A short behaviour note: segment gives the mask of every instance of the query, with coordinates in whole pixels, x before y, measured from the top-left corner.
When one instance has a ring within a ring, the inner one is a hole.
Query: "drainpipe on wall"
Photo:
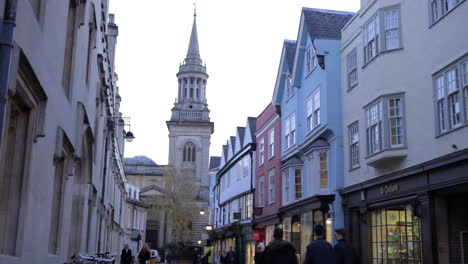
[[[16,24],[16,18],[17,0],[7,0],[5,6],[2,23],[0,25],[0,145],[1,147],[2,133],[4,124],[5,114],[7,99],[7,95],[9,79],[10,66],[11,58],[13,51],[13,45],[14,31]]]

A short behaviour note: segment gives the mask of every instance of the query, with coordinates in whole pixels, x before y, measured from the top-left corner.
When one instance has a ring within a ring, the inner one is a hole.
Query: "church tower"
[[[178,96],[172,110],[171,120],[166,121],[169,132],[169,156],[168,165],[175,170],[178,175],[189,178],[194,181],[199,188],[194,205],[198,207],[205,212],[208,212],[209,202],[209,155],[210,139],[214,129],[214,123],[210,121],[206,88],[208,76],[205,65],[202,61],[200,55],[197,30],[196,17],[194,13],[194,17],[187,55],[183,63],[179,66],[179,70],[177,74],[178,82]],[[203,216],[199,215],[192,223],[192,227],[194,234],[193,241],[203,240],[200,230],[209,222],[207,213]]]

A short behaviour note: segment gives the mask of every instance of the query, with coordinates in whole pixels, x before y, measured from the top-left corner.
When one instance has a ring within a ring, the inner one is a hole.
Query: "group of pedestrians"
[[[349,243],[345,241],[345,233],[343,229],[337,229],[335,232],[335,238],[338,242],[334,247],[324,239],[325,229],[322,225],[316,225],[314,228],[316,239],[312,241],[307,247],[306,256],[303,264],[356,264],[357,262],[352,246]],[[283,230],[280,228],[275,228],[273,236],[274,240],[266,246],[262,243],[258,243],[255,259],[255,264],[298,264],[298,260],[296,254],[296,249],[290,242],[283,240]]]

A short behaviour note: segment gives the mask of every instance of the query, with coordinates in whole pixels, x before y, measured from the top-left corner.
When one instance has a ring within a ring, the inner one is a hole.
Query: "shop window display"
[[[412,205],[403,205],[376,210],[371,213],[372,253],[372,264],[398,264],[403,263],[422,264],[421,237],[421,227],[420,220],[412,215]]]

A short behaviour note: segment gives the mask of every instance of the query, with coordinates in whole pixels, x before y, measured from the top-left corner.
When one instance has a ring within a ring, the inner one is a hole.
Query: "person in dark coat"
[[[255,263],[256,264],[266,264],[264,260],[264,256],[265,246],[263,242],[260,242],[257,246],[257,248],[254,259]]]
[[[275,228],[273,236],[274,240],[266,247],[264,254],[264,263],[269,264],[298,264],[296,253],[296,249],[290,242],[282,240],[283,234],[283,230],[280,228]]]
[[[141,250],[138,256],[138,259],[140,264],[145,264],[147,260],[148,262],[150,259],[150,253],[147,245],[145,244]]]
[[[335,259],[333,247],[325,240],[323,238],[325,230],[323,226],[319,224],[314,227],[315,234],[317,239],[313,241],[307,246],[306,257],[304,264],[335,264]]]
[[[356,259],[353,248],[351,244],[345,241],[345,233],[344,229],[336,229],[335,232],[335,238],[337,242],[337,243],[334,247],[335,254],[336,260],[336,264],[356,264]]]
[[[121,264],[131,264],[133,260],[132,252],[128,244],[125,244],[121,254]]]
[[[230,250],[230,251],[229,251],[226,256],[227,262],[229,264],[237,264],[237,255],[235,251],[233,249],[231,245]]]

